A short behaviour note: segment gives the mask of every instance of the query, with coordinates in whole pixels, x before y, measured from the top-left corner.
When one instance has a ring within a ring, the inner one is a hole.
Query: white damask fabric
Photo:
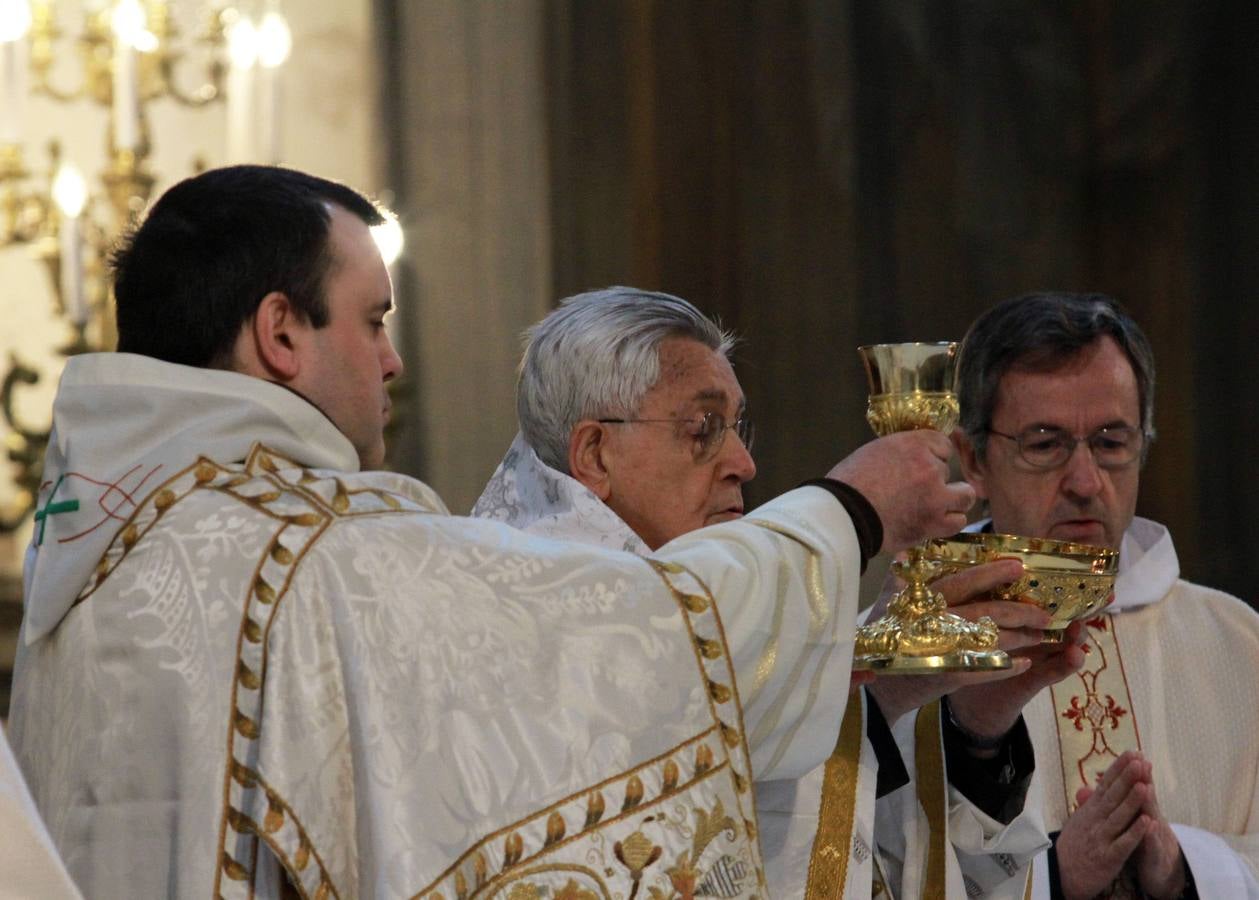
[[[1042,773],[1047,826],[1060,831],[1079,785],[1076,773],[1090,756],[1101,766],[1127,749],[1140,749],[1151,762],[1160,809],[1173,827],[1203,900],[1257,900],[1259,893],[1259,706],[1253,699],[1259,679],[1259,615],[1236,597],[1183,581],[1169,531],[1157,523],[1137,517],[1123,538],[1114,601],[1106,613],[1088,622],[1088,659],[1082,673],[1035,697],[1025,710]],[[1046,862],[1042,856],[1037,865],[1036,897],[1049,898]],[[1070,785],[1063,772],[1073,772]]]
[[[830,751],[846,699],[846,641],[856,604],[857,546],[850,521],[826,491],[803,488],[764,506],[755,517],[673,543],[652,559],[533,537],[493,522],[449,517],[433,492],[412,478],[359,471],[350,444],[316,409],[283,388],[229,373],[190,369],[123,354],[97,354],[72,359],[59,387],[41,507],[47,510],[27,558],[28,610],[16,671],[11,737],[47,826],[75,881],[92,897],[277,896],[282,865],[304,896],[353,897],[749,897],[765,895],[751,781],[753,767],[782,778],[813,768]],[[745,672],[757,672],[761,698],[740,697]]]
[[[836,750],[836,758],[786,777],[757,762],[774,763],[774,757],[754,757],[755,792],[766,875],[773,897],[805,897],[812,859],[843,857],[825,883],[824,896],[859,898],[915,897],[921,894],[932,827],[938,836],[951,828],[957,843],[946,856],[945,871],[934,876],[948,885],[931,885],[950,897],[966,897],[968,881],[977,897],[1022,897],[1032,856],[1048,843],[1037,809],[1030,809],[1006,827],[994,821],[954,790],[927,813],[911,786],[876,805],[877,760],[872,744],[866,739],[862,705],[855,700],[849,747]],[[537,534],[647,553],[645,545],[608,506],[577,480],[544,464],[519,433],[473,509],[473,515],[491,518]],[[819,822],[828,764],[844,782],[842,821]],[[842,671],[834,659],[805,677],[847,680],[851,666],[853,624],[847,624],[840,639],[845,642]],[[749,706],[763,698],[764,665],[739,671],[739,683]],[[898,733],[903,756],[912,762],[914,738],[912,728]],[[939,771],[943,772],[937,726],[932,747]],[[762,660],[774,658],[772,635],[762,650]],[[880,846],[876,855],[876,807],[879,834],[894,852]],[[816,880],[823,866],[813,868],[814,890],[821,890]],[[841,732],[837,722],[831,741]]]
[[[650,553],[643,541],[590,490],[567,474],[558,471],[543,463],[519,432],[471,511],[471,516],[495,520],[537,535],[573,541],[644,555]]]

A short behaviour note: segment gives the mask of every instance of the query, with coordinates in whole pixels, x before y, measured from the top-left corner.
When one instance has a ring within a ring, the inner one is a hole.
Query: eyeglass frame
[[[1149,437],[1143,429],[1136,425],[1101,426],[1086,435],[1078,436],[1063,428],[1045,427],[1032,427],[1023,430],[1016,435],[1007,434],[990,427],[984,430],[989,434],[1002,437],[1013,442],[1020,460],[1038,471],[1050,471],[1060,468],[1068,463],[1081,443],[1086,444],[1093,462],[1101,469],[1108,471],[1122,470],[1142,461],[1149,442]],[[1104,462],[1099,459],[1093,441],[1108,432],[1113,433],[1119,432],[1132,433],[1137,439],[1132,457],[1121,462]],[[1024,446],[1024,439],[1036,434],[1060,436],[1066,445],[1066,453],[1060,461],[1049,464],[1036,463],[1027,457]]]
[[[755,436],[755,429],[750,417],[744,412],[737,416],[733,422],[727,422],[725,416],[719,412],[707,411],[694,418],[675,417],[669,418],[598,418],[597,422],[605,424],[627,424],[652,423],[699,424],[701,429],[707,429],[714,420],[721,422],[720,426],[712,426],[714,431],[688,436],[693,439],[701,442],[700,450],[695,454],[695,461],[700,464],[710,462],[718,456],[723,446],[727,432],[734,431],[746,451],[751,452]]]

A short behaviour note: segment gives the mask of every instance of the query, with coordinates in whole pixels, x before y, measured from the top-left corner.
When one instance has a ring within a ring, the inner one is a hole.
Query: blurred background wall
[[[1251,397],[1259,314],[1250,292],[1259,286],[1259,209],[1256,17],[1231,3],[1015,2],[756,0],[483,2],[376,0],[388,114],[382,124],[386,174],[408,229],[406,298],[421,390],[399,463],[430,478],[456,511],[467,511],[514,432],[510,393],[518,330],[563,295],[616,283],[669,291],[690,299],[744,336],[737,367],[757,421],[759,474],[749,493],[757,502],[823,471],[867,436],[864,380],[854,349],[860,342],[959,339],[975,315],[1003,297],[1038,289],[1101,290],[1120,299],[1148,331],[1158,360],[1157,441],[1144,474],[1139,513],[1171,525],[1186,575],[1255,601],[1258,570],[1249,530],[1259,519],[1259,483],[1248,450],[1259,436]]]

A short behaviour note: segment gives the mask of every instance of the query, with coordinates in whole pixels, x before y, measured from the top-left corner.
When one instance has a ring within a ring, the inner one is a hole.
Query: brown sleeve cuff
[[[870,560],[877,555],[883,544],[883,527],[880,517],[872,505],[858,490],[843,482],[829,478],[820,478],[803,482],[800,486],[816,486],[828,490],[844,507],[853,523],[857,536],[861,559],[861,572],[864,574]]]

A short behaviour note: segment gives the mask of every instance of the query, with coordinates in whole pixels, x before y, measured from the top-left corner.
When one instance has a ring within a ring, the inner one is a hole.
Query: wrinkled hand
[[[1179,897],[1184,890],[1186,877],[1180,845],[1170,824],[1161,813],[1151,775],[1146,802],[1143,811],[1151,821],[1149,830],[1137,849],[1134,858],[1136,875],[1141,889],[1148,897],[1160,900]],[[1152,764],[1147,761],[1146,765],[1152,771]]]
[[[1145,839],[1153,824],[1151,817],[1143,812],[1151,792],[1150,767],[1139,752],[1127,751],[1108,768],[1096,790],[1084,787],[1077,792],[1078,808],[1068,818],[1058,838],[1056,849],[1060,882],[1065,900],[1087,900],[1105,890],[1119,875],[1125,864]]]
[[[933,586],[944,594],[952,612],[972,620],[987,615],[1000,627],[999,646],[1017,661],[1026,661],[1026,667],[1014,676],[997,684],[961,685],[950,695],[949,706],[955,720],[967,730],[982,737],[999,737],[1013,727],[1027,702],[1047,686],[1058,682],[1080,668],[1086,659],[1083,651],[1084,627],[1079,621],[1066,628],[1062,643],[1042,644],[1043,630],[1050,622],[1049,614],[1032,603],[987,599],[973,589],[980,572],[991,567],[1003,566],[1009,577],[989,584],[989,589],[1015,580],[1022,575],[1022,565],[1016,560],[1001,560],[984,566],[978,566],[938,581]]]
[[[973,619],[981,615],[990,615],[1001,629],[999,645],[1005,652],[1038,647],[1050,616],[1034,605],[1001,601],[984,601],[993,589],[1011,583],[1023,575],[1023,566],[1016,560],[999,560],[991,563],[971,567],[955,575],[939,579],[930,587],[944,595],[950,605],[959,604],[951,611]],[[1023,678],[1033,663],[1015,656],[1011,669],[982,672],[880,677],[869,687],[889,725],[908,712],[950,693],[950,708],[959,690],[968,687],[976,691],[983,687],[1000,693],[1002,685]],[[979,734],[990,734],[986,728],[970,728],[974,723],[966,719],[954,708],[953,713],[958,722]],[[877,618],[886,601],[885,597],[873,612],[871,618]],[[1019,702],[1010,723],[1017,719],[1023,703]],[[1004,734],[1008,726],[995,734]]]
[[[948,462],[953,448],[948,438],[936,431],[920,430],[893,434],[865,444],[834,467],[827,476],[845,482],[862,493],[876,510],[882,522],[884,533],[883,551],[895,552],[930,538],[954,534],[966,525],[965,512],[975,503],[974,489],[964,482],[947,483]]]

